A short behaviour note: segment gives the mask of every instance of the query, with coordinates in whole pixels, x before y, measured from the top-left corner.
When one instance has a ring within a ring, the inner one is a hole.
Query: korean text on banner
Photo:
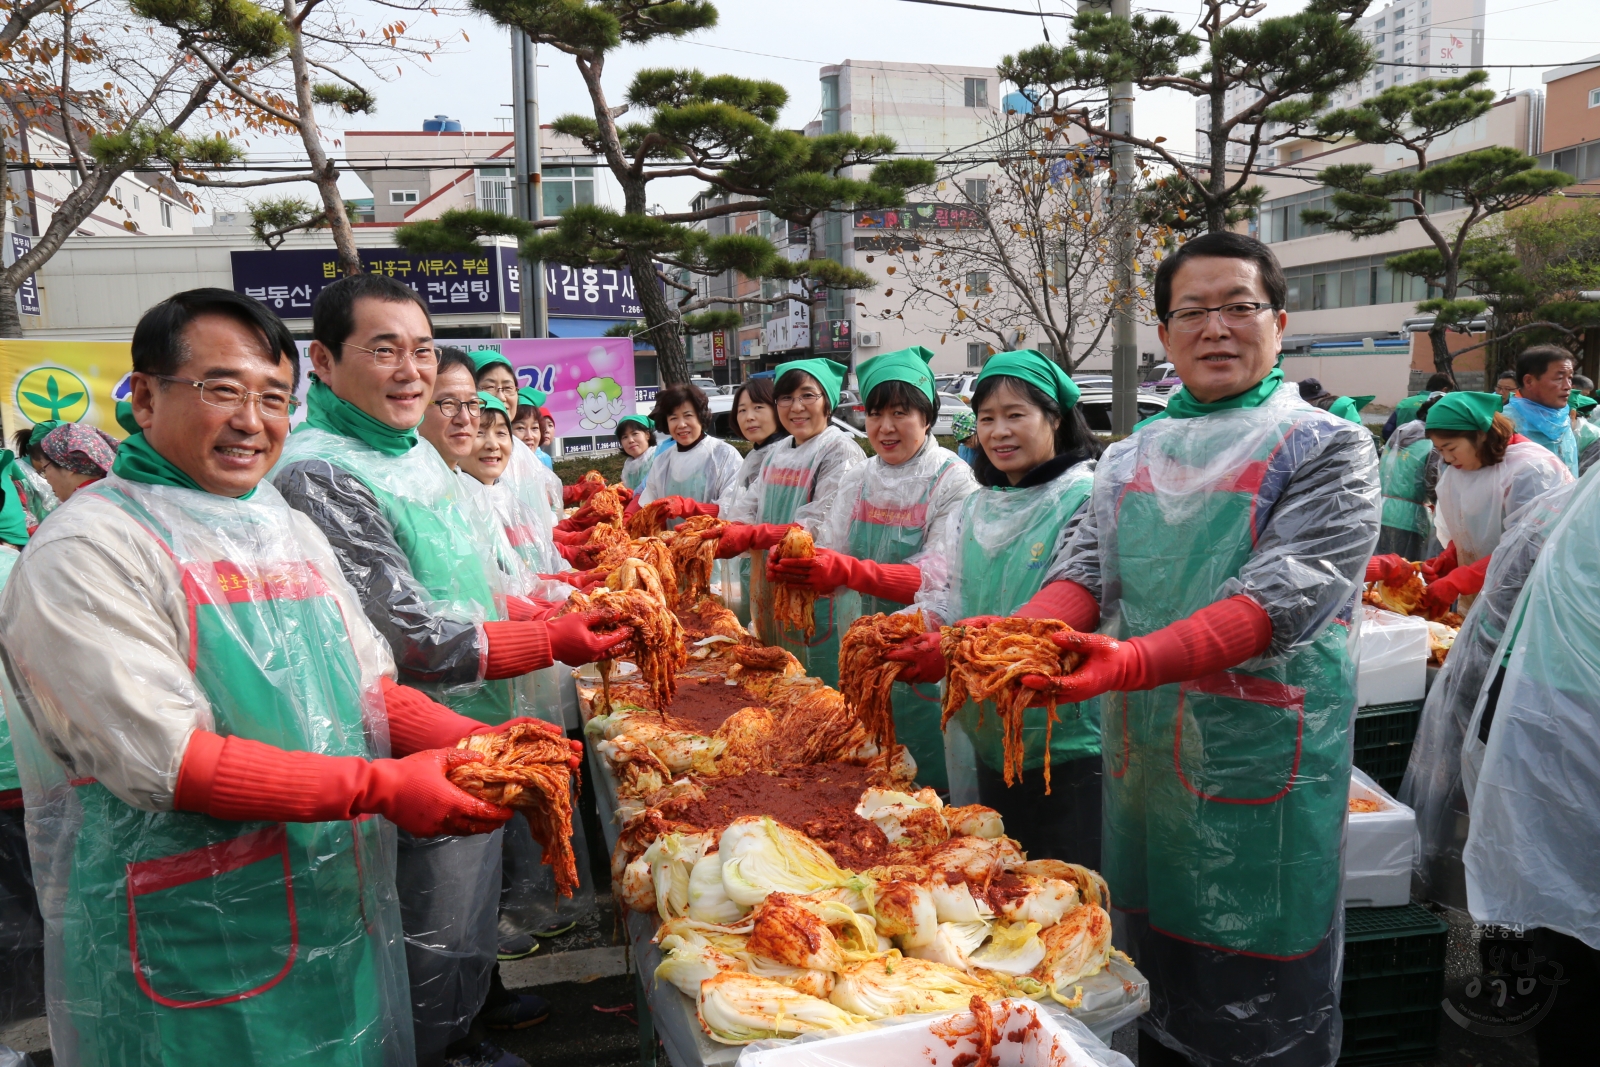
[[[56,340],[0,340],[0,386],[5,396],[4,427],[7,434],[50,419],[84,422],[120,439],[126,435],[115,419],[115,402],[128,398],[131,369],[131,342],[99,342]]]

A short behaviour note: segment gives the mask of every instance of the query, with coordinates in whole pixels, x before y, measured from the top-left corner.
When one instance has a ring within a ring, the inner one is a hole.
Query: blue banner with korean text
[[[485,248],[480,253],[413,255],[397,248],[363,248],[358,250],[365,272],[388,275],[416,289],[433,315],[515,311],[504,306],[500,272],[495,264],[496,249]],[[271,250],[231,251],[233,289],[260,300],[284,318],[309,318],[316,294],[340,277],[337,253],[333,250]]]
[[[628,267],[576,267],[563,264],[545,263],[546,299],[548,314],[559,317],[638,318],[644,315]],[[501,272],[506,312],[520,313],[520,266],[515,249],[496,248],[501,260]]]

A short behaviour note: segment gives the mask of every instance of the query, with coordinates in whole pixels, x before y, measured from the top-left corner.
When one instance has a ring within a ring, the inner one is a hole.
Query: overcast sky
[[[797,129],[818,114],[818,66],[850,59],[958,65],[994,65],[1004,55],[1043,42],[1042,21],[1058,44],[1064,39],[1068,21],[968,11],[893,0],[718,0],[720,25],[685,40],[622,48],[609,58],[605,79],[612,103],[621,103],[632,73],[643,66],[685,67],[779,81],[790,93],[782,124]],[[392,81],[376,83],[377,113],[350,120],[349,129],[417,130],[423,119],[440,113],[461,120],[469,131],[507,129],[511,94],[509,36],[483,18],[440,17],[415,27],[424,37],[446,37],[463,28],[471,43],[456,42],[423,69],[408,69]],[[1498,90],[1538,87],[1544,69],[1600,53],[1600,3],[1595,0],[1488,0],[1485,64],[1540,63],[1540,67],[1491,70],[1491,85]],[[1136,103],[1136,131],[1163,136],[1181,150],[1193,150],[1194,98],[1174,93],[1139,93]],[[570,58],[550,49],[540,50],[540,96],[543,121],[571,112],[593,114],[589,100]],[[976,0],[1005,7],[1039,7],[1046,12],[1071,12],[1072,0]],[[1192,19],[1199,8],[1195,0],[1153,0],[1161,6],[1147,8],[1135,0],[1135,10],[1161,11]],[[278,159],[296,146],[291,141],[252,144],[252,159]],[[1287,13],[1302,6],[1302,0],[1268,0],[1268,15]],[[667,203],[692,195],[697,185],[684,180],[684,188],[656,197]],[[347,196],[370,196],[358,180],[345,176]],[[341,133],[329,123],[330,139]]]

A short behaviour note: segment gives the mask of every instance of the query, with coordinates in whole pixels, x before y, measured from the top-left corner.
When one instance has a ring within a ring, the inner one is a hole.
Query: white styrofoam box
[[[1395,800],[1359,768],[1353,768],[1350,786],[1350,798],[1375,800],[1382,806],[1379,811],[1367,813],[1349,812],[1346,834],[1343,895],[1345,907],[1393,907],[1409,904],[1412,873],[1419,845],[1414,811]]]
[[[933,1015],[835,1036],[815,1034],[774,1047],[752,1046],[740,1055],[737,1067],[950,1067],[959,1058],[969,1064],[977,1048],[971,1033],[974,1029],[971,1012],[958,1012],[948,1015]],[[1027,1000],[1007,1000],[993,1004],[997,1035],[989,1062],[992,1067],[1100,1067],[1102,1060],[1090,1055],[1073,1035],[1039,1006]],[[1008,1040],[1007,1035],[1021,1031],[1021,1041]]]
[[[1429,629],[1425,619],[1403,615],[1363,605],[1357,678],[1358,704],[1362,707],[1419,700],[1425,697]]]

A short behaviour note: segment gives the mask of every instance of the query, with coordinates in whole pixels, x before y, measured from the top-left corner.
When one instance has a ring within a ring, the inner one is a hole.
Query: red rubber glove
[[[1091,632],[1097,629],[1100,621],[1100,610],[1098,602],[1090,591],[1078,583],[1066,579],[1046,584],[1027,602],[1014,612],[1014,617],[1052,619],[1059,620],[1076,631]]]
[[[768,559],[767,574],[769,581],[807,586],[820,595],[830,595],[840,586],[902,604],[910,604],[921,585],[921,569],[911,564],[881,564],[825,549],[817,549],[815,557],[808,559]]]
[[[540,574],[536,576],[542,579],[562,582],[572,586],[581,591],[585,590],[605,580],[606,575],[590,570],[574,570],[552,574]]]
[[[581,561],[586,563],[586,554],[581,545],[570,544],[557,541],[555,545],[559,555],[570,565],[583,569],[588,569],[580,565]]]
[[[1052,636],[1056,644],[1065,650],[1086,653],[1088,660],[1068,676],[1024,675],[1022,684],[1048,694],[1058,703],[1080,702],[1109,691],[1140,691],[1206,676],[1235,666],[1267,650],[1272,634],[1271,620],[1253,599],[1241,595],[1222,600],[1151,634],[1120,642],[1103,634],[1062,631]]]
[[[715,517],[719,514],[719,506],[713,503],[703,503],[684,496],[672,496],[656,501],[655,503],[669,502],[665,512],[669,517],[677,519],[685,519],[703,515]]]
[[[403,757],[423,750],[453,748],[462,737],[494,733],[503,733],[516,724],[535,724],[557,736],[564,736],[560,726],[530,717],[518,717],[501,724],[490,726],[457,713],[413,688],[397,684],[383,677],[382,685],[390,730],[390,748],[395,757]],[[571,741],[577,760],[581,762],[582,744]]]
[[[942,681],[946,673],[946,663],[940,648],[940,633],[929,632],[917,636],[896,648],[884,653],[884,659],[908,663],[898,676],[898,680],[910,684],[930,684]]]
[[[529,598],[511,595],[506,595],[506,616],[512,621],[529,621],[538,617],[534,602]]]
[[[635,497],[625,503],[623,516],[624,520],[629,519],[641,509],[640,497]]]
[[[1450,611],[1458,597],[1477,594],[1483,588],[1491,556],[1486,556],[1470,565],[1457,567],[1444,576],[1434,580],[1427,585],[1423,604],[1429,615],[1440,615]]]
[[[1456,547],[1453,540],[1439,556],[1421,563],[1419,568],[1425,580],[1431,583],[1437,579],[1446,576],[1458,566]]]
[[[1405,580],[1413,571],[1412,565],[1397,554],[1386,554],[1372,557],[1368,562],[1365,578],[1366,583],[1385,581],[1397,584]]]
[[[598,611],[571,614],[552,619],[547,624],[549,645],[553,658],[573,667],[609,657],[615,648],[632,637],[632,628],[622,627],[614,631],[596,633],[589,628],[602,621],[605,615]]]
[[[582,504],[593,491],[599,491],[592,488],[593,483],[587,482],[577,485],[569,485],[563,486],[563,506],[572,506]]]
[[[475,753],[454,749],[427,749],[399,759],[371,760],[286,750],[256,741],[198,730],[192,733],[182,761],[173,807],[232,821],[313,822],[352,820],[362,814],[381,815],[416,836],[489,833],[512,816],[511,809],[478,800],[449,782],[445,773],[455,765],[480,761]]]
[[[780,543],[789,529],[798,528],[798,524],[785,524],[781,525],[767,524],[751,525],[732,523],[717,530],[707,531],[701,536],[717,538],[719,543],[715,554],[717,558],[731,558],[751,549],[768,549]]]
[[[496,621],[481,624],[487,648],[484,654],[484,680],[500,680],[520,676],[552,665],[554,661],[547,622],[528,622]]]
[[[552,533],[552,539],[556,544],[574,546],[586,544],[592,535],[592,529],[576,530],[565,530],[557,526]]]

